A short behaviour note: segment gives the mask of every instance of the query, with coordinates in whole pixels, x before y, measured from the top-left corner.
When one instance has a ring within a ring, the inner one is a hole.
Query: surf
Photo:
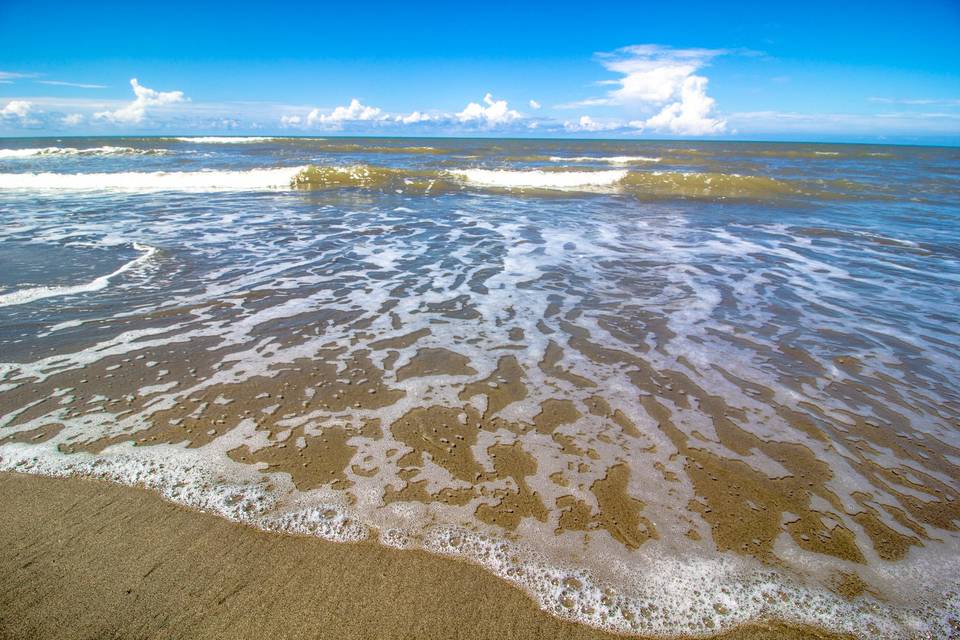
[[[69,286],[43,286],[17,290],[0,295],[0,307],[26,304],[47,298],[68,296],[99,291],[108,287],[111,280],[131,270],[143,265],[153,257],[158,250],[154,247],[134,242],[132,247],[141,252],[140,256],[131,260],[112,272],[82,284]]]

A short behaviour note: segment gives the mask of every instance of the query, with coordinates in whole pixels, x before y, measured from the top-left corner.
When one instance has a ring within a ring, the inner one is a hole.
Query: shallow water
[[[960,149],[881,146],[428,139],[114,138],[0,141],[0,468],[56,474],[90,474],[153,487],[172,499],[265,527],[345,540],[367,537],[470,559],[524,588],[549,612],[609,629],[661,635],[707,634],[753,619],[776,617],[870,637],[946,637],[957,626],[960,428]]]

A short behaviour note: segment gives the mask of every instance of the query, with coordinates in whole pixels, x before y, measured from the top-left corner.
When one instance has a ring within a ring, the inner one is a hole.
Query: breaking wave
[[[198,136],[196,137],[176,137],[171,139],[176,141],[203,144],[229,144],[268,142],[278,139],[274,137],[264,136]]]
[[[784,180],[765,176],[712,172],[633,171],[626,169],[591,170],[560,167],[553,169],[412,169],[357,164],[346,166],[309,165],[305,166],[240,170],[179,172],[64,173],[0,173],[0,188],[35,190],[229,191],[275,189],[332,190],[353,189],[376,192],[428,195],[473,190],[504,190],[530,194],[558,192],[611,193],[644,199],[761,200],[767,201],[789,198],[842,199],[883,196],[871,192],[866,185],[849,180],[817,181]]]
[[[92,148],[52,147],[15,149],[0,149],[0,159],[8,159],[27,158],[47,156],[95,156],[102,155],[106,156],[115,155],[163,155],[170,152],[165,149],[140,149],[128,147],[102,146]]]
[[[552,156],[548,159],[552,162],[603,162],[613,164],[652,163],[660,162],[663,159],[659,157],[637,156],[620,156],[598,157],[584,156],[568,157]]]
[[[303,171],[304,167],[223,171],[167,172],[161,171],[145,172],[92,173],[64,174],[47,172],[39,173],[0,173],[0,189],[54,190],[117,190],[150,191],[229,190],[247,190],[289,188],[294,177]]]
[[[764,176],[709,172],[647,172],[624,169],[598,170],[559,168],[551,170],[535,169],[491,169],[407,170],[360,164],[346,167],[324,166],[309,166],[292,179],[292,186],[307,189],[327,189],[352,188],[375,191],[429,194],[476,189],[506,190],[531,193],[546,192],[577,192],[622,194],[643,199],[766,200],[801,197],[824,199],[843,199],[868,195],[865,185],[848,180],[804,182],[778,179]]]
[[[622,181],[629,173],[625,170],[587,171],[504,170],[469,169],[467,170],[451,170],[450,174],[462,177],[469,183],[484,186],[512,189],[580,189],[594,187],[610,187]]]

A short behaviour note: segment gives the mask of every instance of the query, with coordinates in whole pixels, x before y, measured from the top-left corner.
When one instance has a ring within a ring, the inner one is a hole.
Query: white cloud
[[[593,132],[617,129],[622,127],[622,123],[618,122],[600,122],[593,119],[589,116],[583,114],[577,122],[565,122],[564,127],[567,131],[576,132],[584,131],[589,132]]]
[[[136,97],[131,103],[117,110],[98,112],[94,114],[94,119],[102,119],[117,123],[139,124],[143,121],[149,107],[168,105],[188,101],[182,91],[160,92],[140,85],[137,79],[133,78],[130,83]]]
[[[33,106],[31,102],[20,100],[12,100],[0,111],[0,115],[4,118],[14,118],[22,120],[26,120],[29,116]]]
[[[398,115],[395,117],[395,121],[406,125],[428,122],[436,120],[438,119],[436,117],[426,112],[415,111],[405,116],[403,115]]]
[[[340,128],[345,122],[372,121],[380,121],[390,118],[380,108],[363,105],[358,99],[353,98],[348,106],[338,106],[330,114],[322,114],[319,109],[314,109],[307,115],[306,124],[312,126],[319,125]]]
[[[33,116],[43,114],[36,110],[33,102],[25,100],[10,100],[0,111],[0,122],[14,123],[22,127],[35,127],[43,124],[41,119]]]
[[[487,93],[482,101],[486,106],[473,102],[469,103],[462,111],[456,114],[456,118],[462,123],[475,123],[491,127],[512,122],[522,117],[520,113],[508,108],[507,100],[494,100],[491,94]]]
[[[62,124],[69,126],[74,126],[78,125],[82,123],[84,118],[81,114],[69,114],[65,116],[61,119]]]
[[[617,87],[609,91],[606,97],[584,100],[571,106],[618,106],[650,116],[630,122],[635,128],[650,129],[682,135],[703,135],[723,132],[727,126],[725,121],[713,115],[715,101],[706,94],[708,78],[695,74],[715,57],[731,52],[724,50],[698,49],[675,49],[654,45],[633,45],[610,53],[598,54],[598,58],[606,69],[621,74],[622,78],[603,82]]]
[[[280,118],[281,125],[284,127],[289,127],[301,125],[302,119],[299,115],[285,115]]]
[[[541,108],[541,104],[537,101],[533,99],[532,99],[530,100],[529,101],[529,105],[531,109],[538,110]]]
[[[667,105],[657,114],[646,120],[644,127],[684,135],[704,135],[722,133],[726,128],[726,120],[710,117],[716,101],[705,94],[708,81],[705,77],[691,75],[684,79],[680,94],[680,100]]]
[[[100,89],[107,88],[106,85],[79,83],[65,81],[51,80],[36,80],[37,83],[55,86],[62,86],[89,89]]]

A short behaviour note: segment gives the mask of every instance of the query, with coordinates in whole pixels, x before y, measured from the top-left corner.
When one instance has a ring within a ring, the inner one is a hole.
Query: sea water
[[[474,562],[526,590],[546,612],[611,630],[664,636],[712,634],[755,619],[781,619],[871,638],[944,637],[957,631],[960,579],[960,149],[889,146],[540,140],[283,138],[260,137],[0,139],[0,469],[49,474],[91,476],[150,487],[172,500],[271,530],[424,549]]]

